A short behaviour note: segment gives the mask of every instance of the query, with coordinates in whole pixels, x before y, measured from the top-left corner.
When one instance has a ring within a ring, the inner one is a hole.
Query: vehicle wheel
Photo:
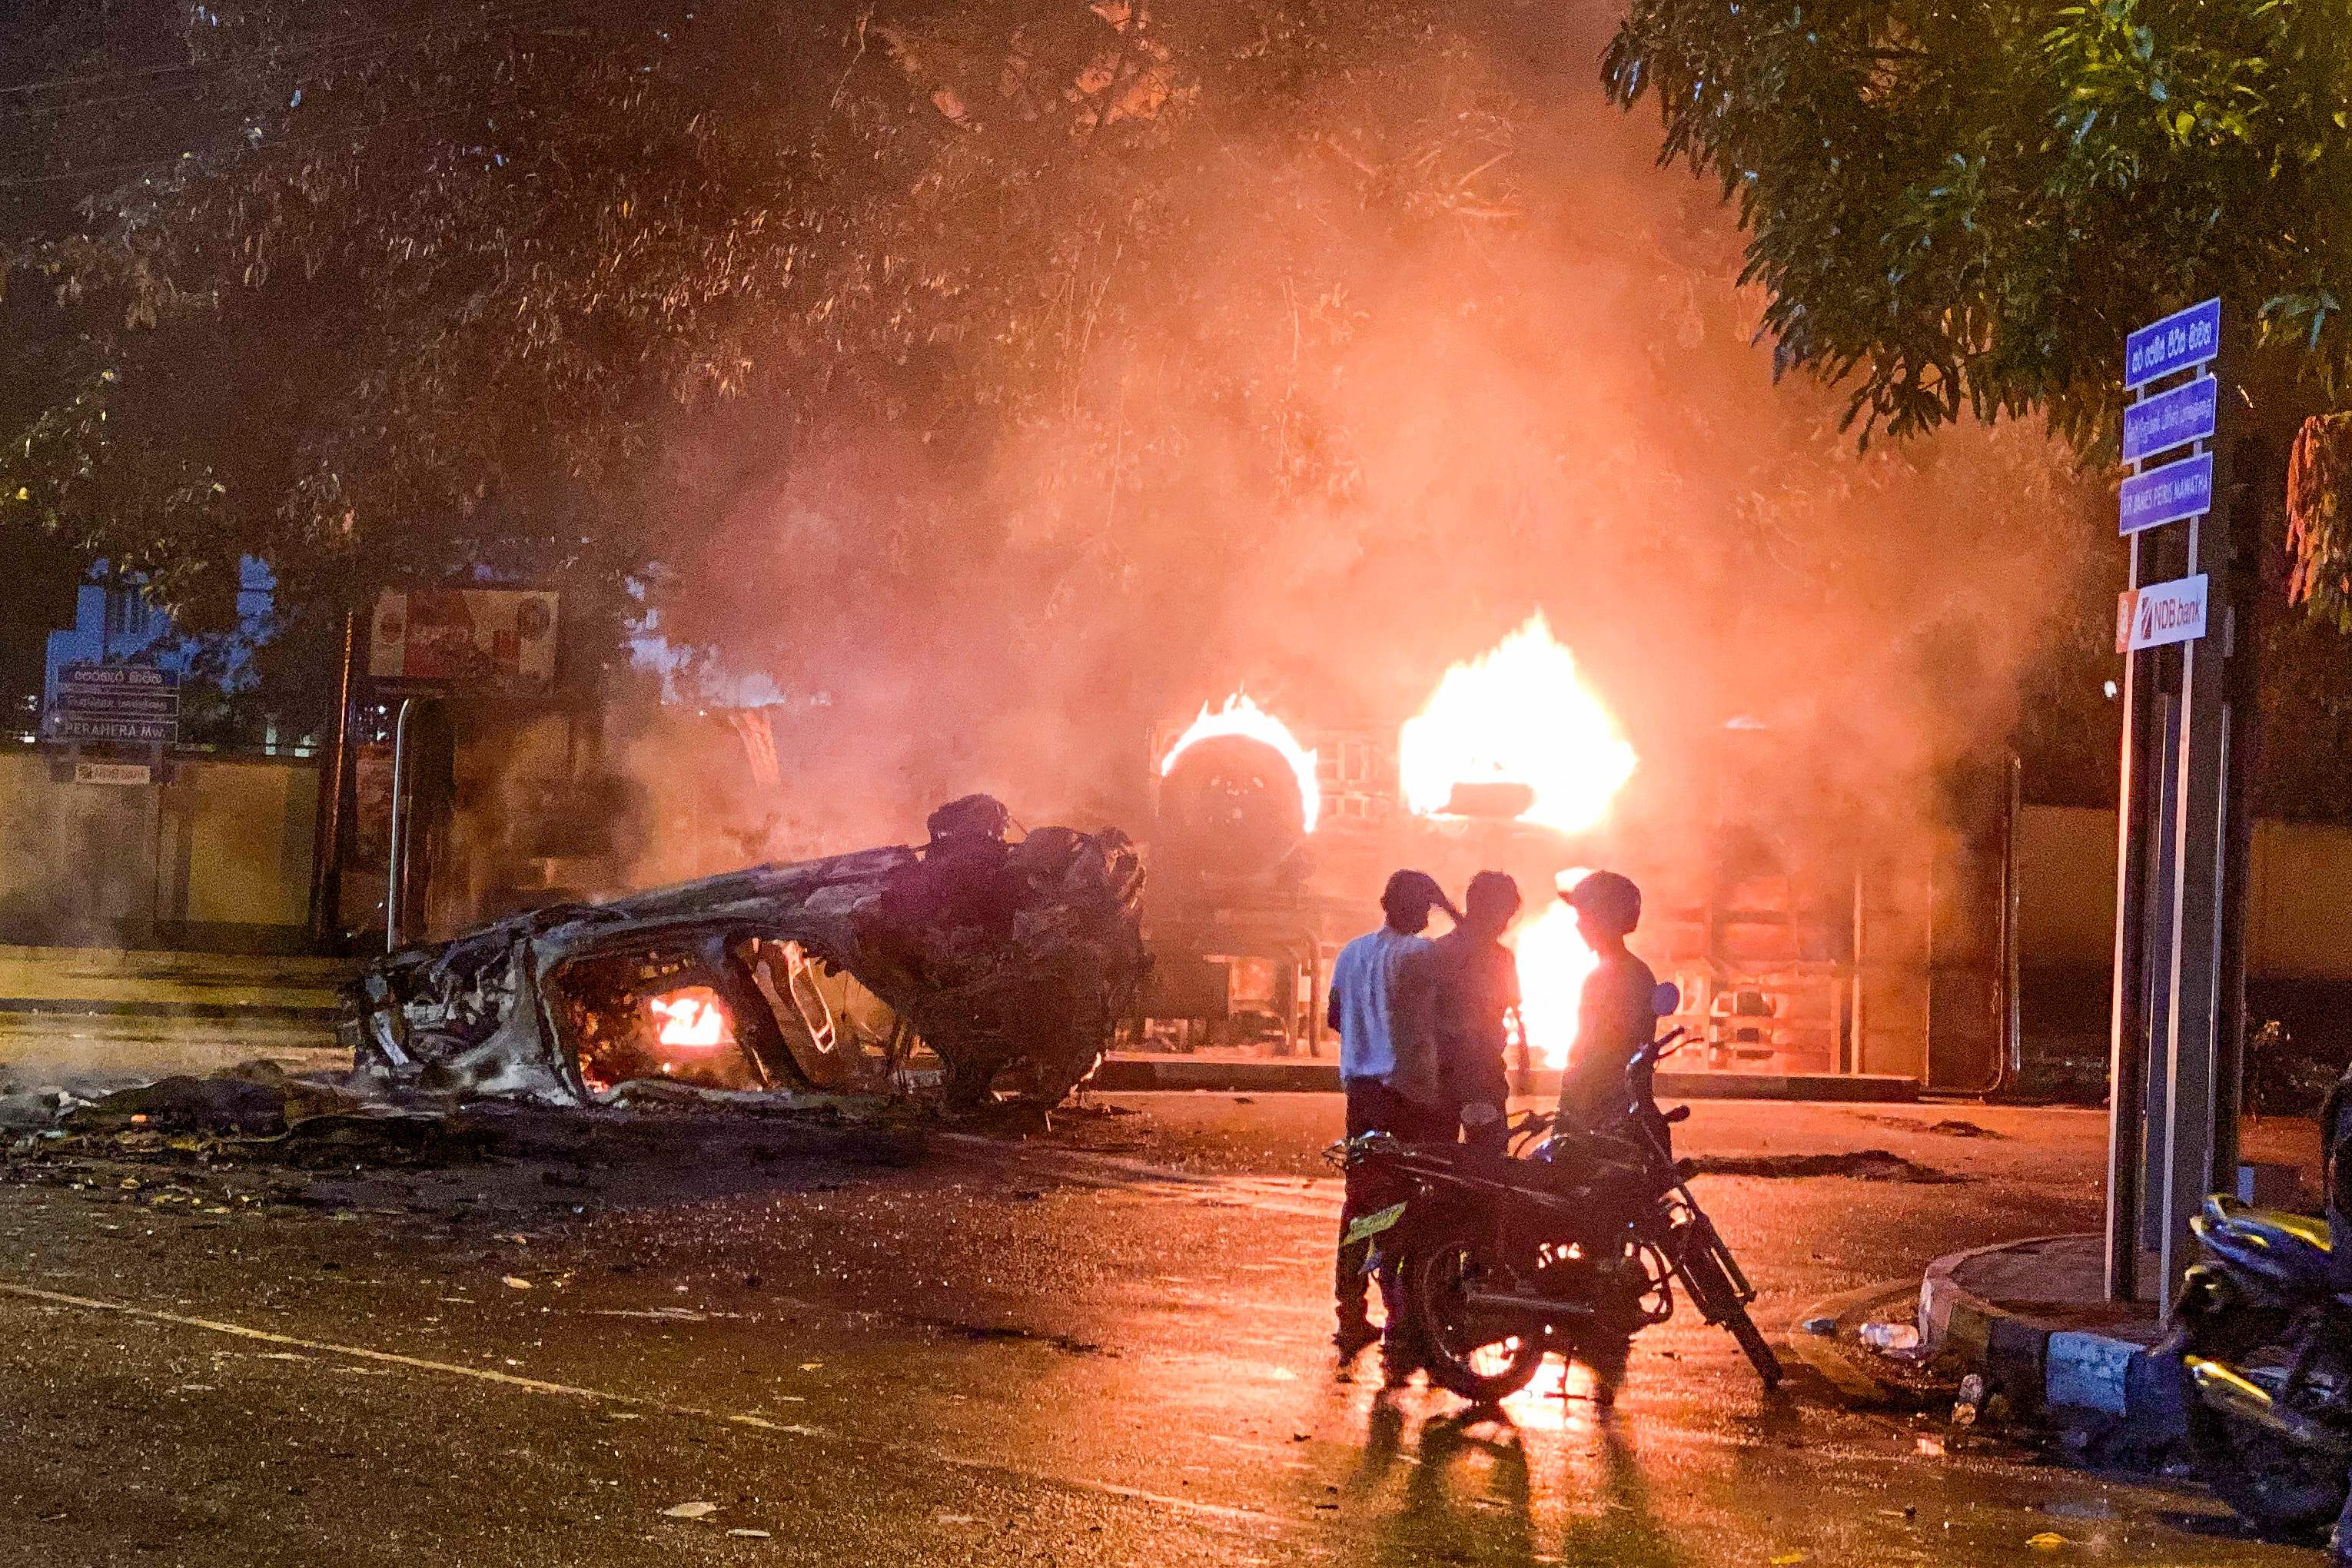
[[[2265,1536],[2279,1541],[2311,1542],[2321,1539],[2344,1508],[2349,1487],[2345,1464],[2294,1444],[2263,1427],[2233,1418],[2204,1404],[2191,1386],[2186,1393],[2189,1447],[2200,1476],[2238,1513]],[[2223,1361],[2278,1395],[2294,1362],[2291,1324],[2282,1312],[2233,1307],[2198,1316],[2189,1322],[2184,1352]]]
[[[1531,1322],[1469,1306],[1464,1300],[1465,1289],[1487,1270],[1484,1247],[1467,1241],[1451,1241],[1415,1254],[1402,1278],[1415,1348],[1433,1382],[1478,1405],[1494,1404],[1525,1386],[1539,1369],[1545,1351],[1540,1330]]]

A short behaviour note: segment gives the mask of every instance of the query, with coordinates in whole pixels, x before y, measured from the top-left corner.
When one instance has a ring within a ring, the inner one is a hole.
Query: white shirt
[[[1384,927],[1349,942],[1340,952],[1332,970],[1329,1016],[1341,1036],[1340,1071],[1341,1080],[1390,1079],[1398,1070],[1396,998],[1399,974],[1407,963],[1426,954],[1432,944],[1426,937],[1404,935]]]

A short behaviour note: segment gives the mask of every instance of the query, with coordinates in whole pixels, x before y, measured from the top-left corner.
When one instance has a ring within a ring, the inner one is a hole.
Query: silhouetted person
[[[1608,1125],[1629,1109],[1626,1071],[1635,1053],[1655,1037],[1654,974],[1626,945],[1626,937],[1638,926],[1643,904],[1638,886],[1622,875],[1605,870],[1591,873],[1559,896],[1577,910],[1577,931],[1600,960],[1581,988],[1577,1033],[1562,1079],[1559,1112],[1562,1130],[1591,1130]]]
[[[1511,1020],[1521,1001],[1516,955],[1500,942],[1522,907],[1517,882],[1504,872],[1486,870],[1473,878],[1465,895],[1463,918],[1454,930],[1432,942],[1429,955],[1442,1089],[1468,1143],[1491,1151],[1503,1150],[1511,1080],[1507,1058]]]
[[[1383,1131],[1406,1142],[1452,1141],[1451,1107],[1444,1102],[1431,1026],[1425,931],[1433,908],[1454,909],[1435,881],[1421,871],[1401,870],[1391,876],[1381,899],[1384,924],[1342,948],[1331,973],[1328,1023],[1340,1035],[1340,1068],[1349,1137]],[[1349,1166],[1334,1282],[1338,1326],[1333,1342],[1343,1357],[1351,1357],[1381,1337],[1369,1321],[1365,1266],[1370,1242],[1348,1243],[1346,1232],[1356,1218],[1401,1200],[1377,1171],[1360,1164]]]

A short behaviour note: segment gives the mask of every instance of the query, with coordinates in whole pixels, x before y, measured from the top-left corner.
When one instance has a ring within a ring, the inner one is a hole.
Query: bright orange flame
[[[1527,788],[1533,797],[1518,819],[1571,834],[1600,822],[1637,764],[1634,752],[1597,696],[1581,681],[1571,652],[1555,639],[1541,611],[1491,650],[1470,663],[1453,665],[1421,713],[1404,724],[1400,736],[1400,776],[1408,805],[1419,815],[1444,815],[1457,785],[1515,784]]]
[[[727,1017],[715,994],[707,987],[697,986],[648,1000],[648,1009],[658,1022],[656,1036],[659,1045],[676,1047],[712,1047],[728,1043],[730,1037]]]
[[[1160,763],[1161,775],[1168,776],[1185,750],[1199,742],[1223,736],[1240,736],[1264,743],[1281,755],[1293,773],[1299,790],[1304,832],[1315,831],[1321,805],[1317,752],[1303,748],[1286,726],[1255,703],[1244,692],[1235,691],[1218,710],[1204,704],[1198,717],[1170,749]]]
[[[1576,929],[1576,910],[1555,899],[1521,921],[1506,940],[1515,952],[1522,995],[1521,1022],[1530,1049],[1546,1066],[1565,1067],[1578,1027],[1581,987],[1599,962]],[[1562,873],[1559,885],[1570,886],[1587,873],[1580,870]]]

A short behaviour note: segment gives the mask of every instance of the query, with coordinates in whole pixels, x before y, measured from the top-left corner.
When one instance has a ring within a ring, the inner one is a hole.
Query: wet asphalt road
[[[756,1124],[552,1142],[524,1157],[398,1175],[18,1165],[0,1198],[0,1564],[1202,1563],[1771,1564],[2316,1563],[2315,1555],[2243,1542],[2196,1495],[2083,1475],[2001,1445],[1968,1446],[1937,1420],[1846,1405],[1809,1374],[1767,1398],[1726,1336],[1684,1319],[1643,1335],[1616,1412],[1534,1391],[1482,1422],[1442,1392],[1380,1397],[1369,1357],[1354,1381],[1337,1376],[1326,1343],[1333,1184],[1313,1152],[1337,1128],[1333,1100],[1135,1095],[1030,1143],[821,1136]],[[1768,1333],[1819,1296],[1904,1274],[1955,1247],[2095,1225],[2103,1121],[2092,1112],[1708,1105],[1685,1128],[1685,1150],[1706,1158],[1884,1150],[1945,1181],[1710,1175],[1699,1190],[1759,1285]],[[1992,1136],[1928,1130],[1955,1118]]]

